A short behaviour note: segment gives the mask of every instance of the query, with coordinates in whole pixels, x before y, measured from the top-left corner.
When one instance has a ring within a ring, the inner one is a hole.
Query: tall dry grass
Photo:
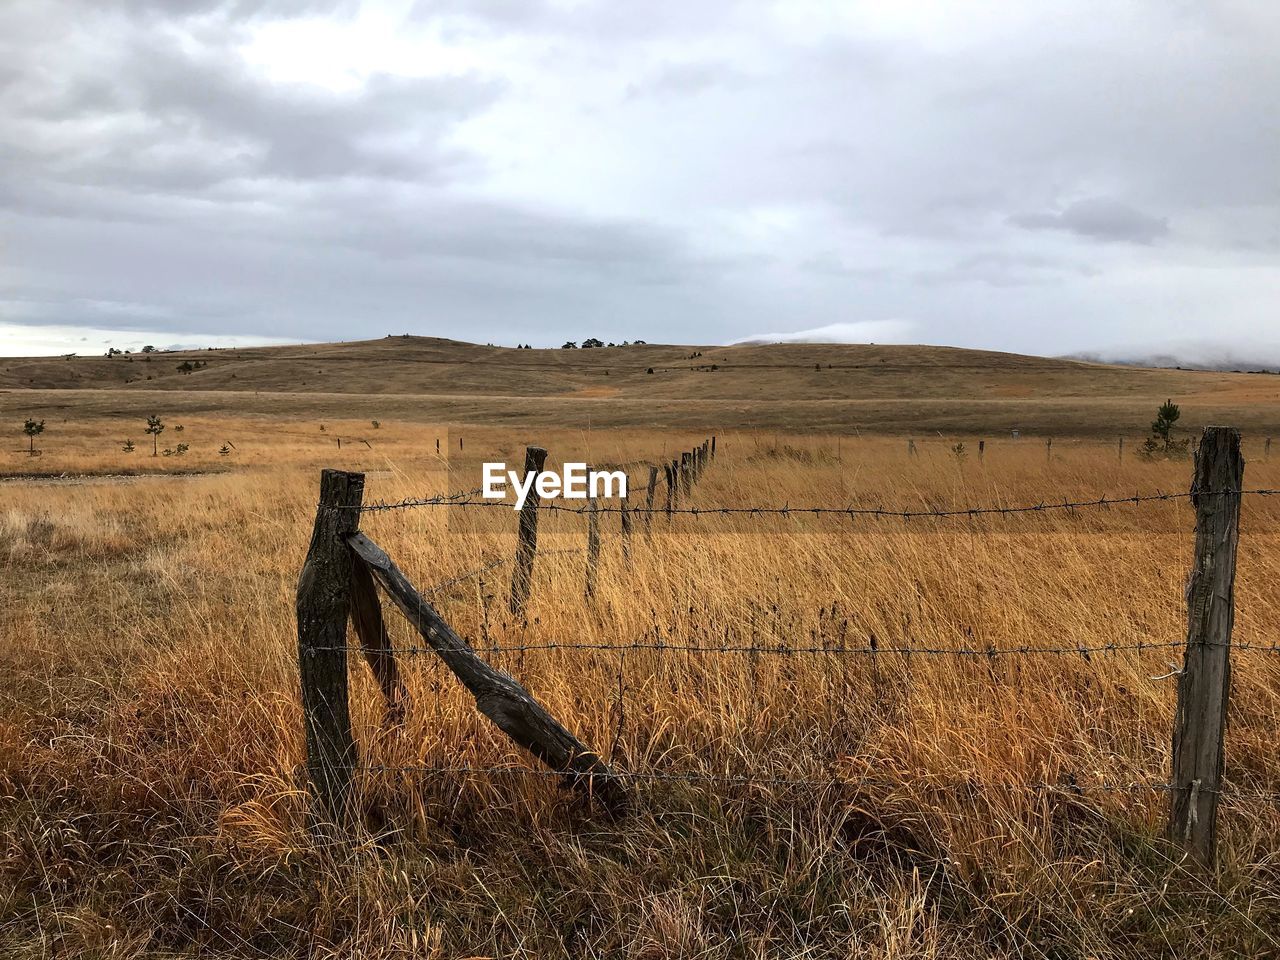
[[[434,427],[382,426],[373,448],[337,450],[314,426],[200,422],[186,432],[236,433],[241,460],[194,453],[223,474],[100,482],[7,482],[0,490],[0,784],[0,941],[11,956],[371,956],[875,957],[1261,955],[1276,951],[1280,811],[1257,794],[1279,792],[1280,656],[1238,651],[1233,684],[1219,874],[1198,876],[1161,837],[1167,797],[1154,789],[1092,790],[1096,785],[1165,782],[1173,700],[1172,649],[1056,655],[785,654],[776,648],[1035,649],[1181,641],[1192,516],[1185,501],[974,519],[656,517],[624,564],[615,515],[608,516],[597,600],[584,598],[582,558],[558,553],[540,558],[526,617],[506,614],[507,568],[456,585],[434,598],[443,614],[580,736],[627,772],[691,775],[690,782],[638,782],[635,813],[610,823],[543,777],[411,769],[530,767],[431,656],[405,660],[413,706],[402,729],[386,729],[376,687],[363,664],[353,660],[351,697],[363,768],[357,781],[367,825],[351,850],[317,849],[306,836],[292,595],[313,517],[317,465],[368,470],[367,500],[475,487],[482,459],[520,463],[524,438],[499,430],[467,430],[464,451],[442,430],[447,459],[434,457]],[[1118,461],[1112,446],[991,442],[981,463],[972,439],[962,462],[939,440],[910,458],[898,440],[726,434],[693,504],[945,506],[1034,502],[1187,488],[1190,465]],[[513,550],[514,512],[431,508],[366,514],[362,526],[423,589]],[[1271,643],[1280,603],[1276,501],[1246,499],[1237,588],[1237,641]],[[702,435],[539,433],[554,460],[668,458]],[[769,652],[524,650],[520,647],[581,643],[767,648]],[[539,546],[549,551],[582,548],[582,517],[545,514]],[[94,471],[118,472],[117,457],[85,437],[78,448]],[[1248,486],[1280,486],[1269,463],[1249,463]],[[396,645],[419,646],[415,633],[387,606]]]

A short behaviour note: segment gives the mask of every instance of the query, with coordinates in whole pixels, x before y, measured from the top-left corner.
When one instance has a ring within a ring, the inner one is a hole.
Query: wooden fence
[[[386,700],[389,720],[400,720],[410,705],[383,619],[378,587],[415,627],[427,645],[474,696],[478,711],[571,787],[593,798],[613,817],[626,813],[630,802],[626,783],[642,775],[618,773],[547,711],[515,678],[487,663],[466,639],[459,636],[382,549],[358,529],[362,510],[461,502],[454,496],[376,507],[363,506],[363,474],[324,470],[312,538],[297,590],[298,651],[312,819],[315,830],[344,832],[354,821],[352,782],[358,756],[348,706],[348,621]],[[1218,808],[1224,773],[1223,746],[1228,707],[1235,568],[1241,501],[1245,491],[1239,432],[1228,427],[1208,427],[1198,444],[1190,493],[1061,504],[1071,508],[1187,497],[1195,508],[1195,547],[1186,596],[1189,617],[1172,726],[1171,776],[1164,788],[1170,795],[1168,835],[1206,869],[1214,865]],[[619,513],[624,549],[630,551],[633,519],[639,512],[647,530],[655,514],[676,512],[717,455],[714,437],[669,462],[650,465],[643,507],[602,508],[592,500],[587,504],[586,596],[595,596],[601,514]],[[530,592],[537,550],[538,518],[541,506],[534,482],[520,513],[510,592],[510,611],[521,614]],[[1026,507],[966,508],[928,512],[867,510],[877,516],[1006,514],[1057,507],[1040,504]],[[738,507],[694,507],[690,513],[789,513],[794,511]],[[542,472],[548,452],[540,447],[527,448],[524,474]],[[659,465],[665,480],[665,505],[655,506]],[[910,650],[914,653],[957,654],[947,650]],[[1025,648],[1002,653],[1046,652]]]

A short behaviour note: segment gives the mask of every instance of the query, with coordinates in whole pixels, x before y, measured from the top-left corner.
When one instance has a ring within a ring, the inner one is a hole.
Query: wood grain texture
[[[1243,469],[1239,432],[1227,427],[1207,427],[1197,450],[1192,492],[1196,515],[1195,545],[1186,594],[1188,610],[1187,643],[1179,683],[1172,744],[1171,807],[1169,825],[1170,838],[1186,847],[1191,856],[1207,869],[1215,863],[1216,818],[1224,764],[1223,748],[1230,683],[1230,645],[1234,614],[1234,584]]]
[[[359,514],[355,508],[363,502],[364,474],[327,469],[322,472],[319,502],[310,546],[300,575],[296,598],[298,654],[306,747],[306,766],[312,798],[313,827],[320,828],[326,824],[345,824],[350,816],[350,787],[357,756],[348,707],[347,625],[351,607],[352,555],[345,539],[358,528]]]

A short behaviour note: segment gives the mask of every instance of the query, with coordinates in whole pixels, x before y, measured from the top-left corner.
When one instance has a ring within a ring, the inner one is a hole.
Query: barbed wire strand
[[[574,507],[548,502],[540,503],[539,510],[574,514],[626,512],[633,515],[657,515],[720,516],[724,515],[841,516],[852,518],[861,516],[890,519],[998,516],[1175,501],[1207,496],[1280,495],[1280,488],[1253,488],[1215,491],[1139,494],[1127,497],[1101,497],[1085,500],[1044,501],[1007,506],[967,506],[938,509],[915,509],[872,507],[780,506],[706,506],[676,507],[618,507],[603,505]],[[441,505],[469,508],[494,508],[512,510],[513,504],[505,500],[480,500],[466,499],[480,491],[471,491],[465,493],[354,505],[342,505],[321,508],[368,513]]]
[[[413,655],[466,650],[475,653],[499,653],[565,651],[609,651],[621,653],[643,651],[676,653],[741,654],[788,656],[795,655],[927,656],[931,655],[982,658],[1025,655],[1052,655],[1056,656],[1098,654],[1184,648],[1187,641],[1140,641],[1131,643],[1045,647],[1023,645],[1015,647],[957,648],[910,646],[884,647],[878,646],[814,646],[790,647],[783,645],[695,645],[654,642],[610,643],[543,643],[459,648],[451,647],[393,647],[388,652]],[[1225,644],[1214,641],[1197,641],[1198,645],[1229,648],[1234,651],[1249,651],[1280,654],[1280,644],[1231,643]],[[313,647],[317,651],[338,651],[359,652],[362,648],[354,646]]]

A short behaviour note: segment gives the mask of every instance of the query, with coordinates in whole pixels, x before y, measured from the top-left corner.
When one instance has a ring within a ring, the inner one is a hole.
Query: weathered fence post
[[[655,495],[658,471],[657,466],[650,464],[648,481],[646,493],[644,524],[646,534],[650,533],[654,499]]]
[[[365,475],[330,469],[322,470],[319,502],[308,552],[299,579],[296,598],[299,667],[306,748],[306,767],[313,804],[311,815],[313,827],[345,824],[350,818],[351,782],[357,758],[348,705],[347,626],[351,610],[352,556],[346,539],[358,530]]]
[[[908,439],[908,450],[909,456],[915,456],[917,452],[915,443],[914,439]]]
[[[622,552],[624,561],[629,569],[631,551],[632,527],[632,516],[628,503],[629,491],[620,498],[620,512],[622,543]]]
[[[525,501],[521,508],[518,527],[518,541],[513,572],[509,608],[512,615],[518,615],[522,612],[529,593],[536,550],[538,517],[540,499],[536,480],[531,484]],[[546,449],[530,445],[526,450],[524,477],[532,473],[535,477],[542,472],[547,455]]]
[[[589,465],[587,469],[588,481],[588,494],[586,508],[588,523],[587,537],[585,594],[588,599],[595,599],[600,546],[599,507],[590,482],[592,469]]]
[[[1183,845],[1197,862],[1210,870],[1215,862],[1216,817],[1223,770],[1223,746],[1230,682],[1230,644],[1234,611],[1234,580],[1243,471],[1239,432],[1230,427],[1206,427],[1196,455],[1191,499],[1196,511],[1195,543],[1192,567],[1187,589],[1188,627],[1183,669],[1178,678],[1177,702],[1172,742],[1172,766],[1169,838]]]
[[[1124,455],[1124,438],[1120,437],[1118,440],[1118,462],[1123,463]]]
[[[710,455],[713,460],[716,454],[716,436],[712,435],[710,439]]]
[[[692,487],[692,480],[691,455],[687,450],[681,454],[679,471],[681,492],[686,495],[690,494]]]
[[[1053,441],[1052,437],[1046,437],[1046,460],[1048,461],[1052,459],[1052,447]]]
[[[980,439],[978,443],[978,452],[979,460],[983,460],[985,453],[985,439]]]
[[[1264,448],[1264,460],[1269,460],[1270,451],[1272,442],[1272,437],[1267,437],[1265,441]]]

